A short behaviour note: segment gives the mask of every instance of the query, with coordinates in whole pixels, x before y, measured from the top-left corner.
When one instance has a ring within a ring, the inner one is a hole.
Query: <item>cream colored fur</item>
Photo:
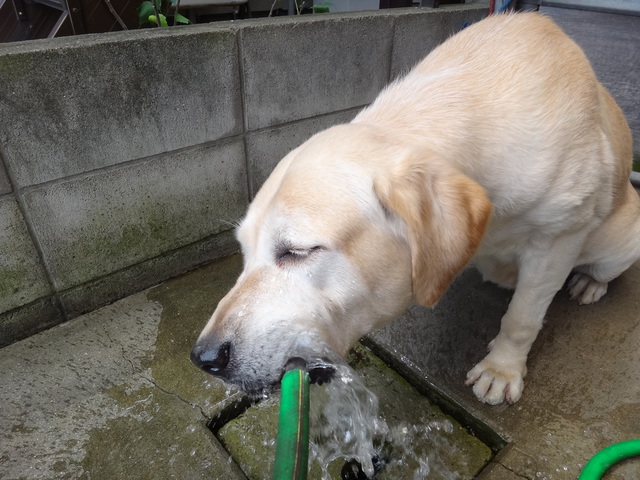
[[[404,77],[394,82],[349,124],[322,131],[284,158],[255,198],[238,231],[246,266],[232,290],[222,301],[201,335],[194,352],[213,351],[225,342],[231,345],[229,363],[220,375],[250,390],[265,388],[277,381],[294,343],[305,335],[317,336],[343,355],[358,338],[394,319],[413,301],[433,306],[458,272],[472,261],[486,279],[515,290],[497,337],[490,344],[490,353],[468,373],[467,380],[479,400],[492,404],[517,401],[522,393],[528,352],[540,329],[549,303],[573,270],[569,293],[582,304],[596,302],[606,291],[606,285],[640,257],[640,199],[628,181],[632,156],[630,131],[618,106],[598,81],[582,51],[550,19],[533,13],[493,16],[466,29],[446,41]]]

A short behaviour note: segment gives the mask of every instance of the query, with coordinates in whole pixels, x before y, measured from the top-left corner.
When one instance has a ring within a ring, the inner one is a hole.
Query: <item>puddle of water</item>
[[[105,427],[91,430],[86,446],[87,450],[81,465],[86,475],[80,478],[111,479],[133,478],[142,480],[169,479],[207,479],[217,477],[223,469],[212,438],[200,419],[200,414],[196,409],[150,385],[141,384],[131,387],[124,385],[111,388],[106,392],[118,405],[118,415],[105,421]],[[236,478],[229,467],[227,478]]]

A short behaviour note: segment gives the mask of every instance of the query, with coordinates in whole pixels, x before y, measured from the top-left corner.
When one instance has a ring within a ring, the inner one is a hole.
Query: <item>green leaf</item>
[[[333,3],[328,1],[324,1],[319,3],[312,6],[311,7],[314,13],[326,13],[330,11],[330,7],[333,6]]]
[[[166,17],[162,14],[160,14],[160,26],[165,27],[169,26],[168,25]],[[151,23],[157,25],[158,23],[157,19],[155,15],[150,15],[148,18],[149,23]]]
[[[177,14],[176,12],[175,16],[176,22],[184,24],[188,24],[191,23],[189,19],[180,14]]]
[[[160,12],[162,11],[162,0],[156,0],[155,3],[159,13]]]
[[[142,25],[149,23],[149,16],[154,15],[154,10],[152,2],[148,0],[143,1],[137,9],[139,24]]]

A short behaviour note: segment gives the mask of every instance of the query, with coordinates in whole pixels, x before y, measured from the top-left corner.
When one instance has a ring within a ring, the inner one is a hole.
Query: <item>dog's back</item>
[[[551,20],[539,14],[494,15],[467,28],[438,47],[409,73],[388,87],[374,103],[353,121],[359,123],[376,123],[409,144],[424,145],[455,166],[486,189],[498,216],[521,216],[528,211],[527,224],[538,226],[542,223],[555,230],[566,228],[567,223],[606,217],[612,208],[611,200],[619,198],[626,188],[631,162],[631,134],[620,110],[598,81],[582,50]],[[549,225],[550,214],[555,215],[555,226]],[[590,209],[585,209],[585,202],[591,203]]]

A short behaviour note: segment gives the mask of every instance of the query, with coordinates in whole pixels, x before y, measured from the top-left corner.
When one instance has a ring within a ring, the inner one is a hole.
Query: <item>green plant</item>
[[[327,13],[330,11],[330,7],[333,6],[333,3],[326,1],[322,2],[314,5],[310,7],[312,9],[313,13]]]
[[[328,13],[331,6],[333,6],[333,3],[328,1],[323,1],[323,2],[307,7],[314,13]],[[294,0],[294,4],[297,15],[300,15],[306,7],[306,0],[298,1],[300,0]],[[274,0],[268,15],[270,17],[272,16],[274,8],[278,0]]]
[[[142,2],[138,8],[138,17],[140,25],[155,25],[159,27],[167,27],[168,25],[167,17],[170,7],[175,3],[175,11],[173,17],[173,23],[174,27],[178,23],[185,24],[189,24],[190,20],[178,13],[180,0],[146,0]]]

